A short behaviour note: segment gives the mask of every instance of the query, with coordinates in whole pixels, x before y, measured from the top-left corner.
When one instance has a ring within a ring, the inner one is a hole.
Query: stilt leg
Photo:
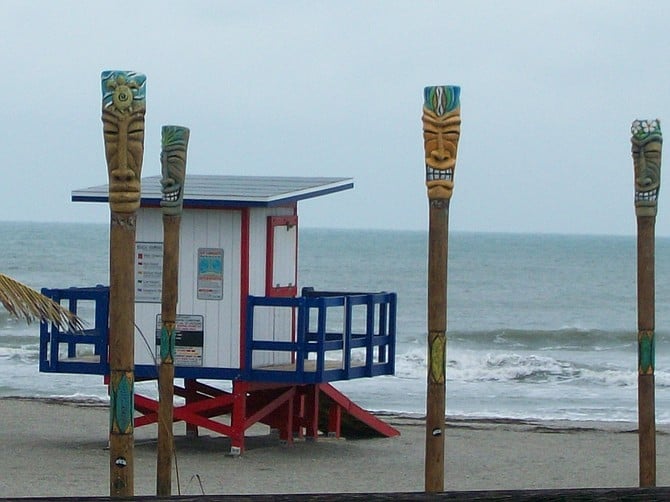
[[[319,406],[319,389],[317,385],[309,385],[305,393],[305,402],[304,411],[306,435],[307,439],[315,440],[318,436]]]
[[[184,382],[186,394],[186,404],[188,405],[193,403],[199,401],[196,388],[196,379],[185,379]],[[186,422],[186,436],[189,438],[197,438],[199,434],[198,427],[199,426]]]
[[[329,412],[329,417],[328,436],[331,437],[340,438],[341,432],[341,407],[336,403],[332,403]]]
[[[231,426],[233,430],[233,434],[231,437],[231,446],[230,455],[241,455],[244,450],[244,441],[246,414],[247,396],[247,385],[245,382],[233,381],[233,408],[231,416]]]

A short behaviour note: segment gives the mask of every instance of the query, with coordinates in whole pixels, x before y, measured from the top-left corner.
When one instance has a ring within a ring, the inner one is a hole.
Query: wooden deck
[[[254,369],[259,369],[271,371],[280,371],[295,372],[297,368],[297,363],[290,363],[290,364],[254,366]],[[326,360],[324,364],[326,370],[344,369],[344,364],[342,360]],[[316,372],[316,368],[317,360],[304,360],[304,372]],[[362,362],[352,362],[351,367],[364,367],[366,363]]]
[[[86,355],[80,355],[76,357],[69,357],[59,358],[58,363],[81,363],[100,364],[100,355],[88,354]],[[267,365],[255,366],[255,369],[260,369],[272,371],[296,371],[296,363],[288,363],[290,364]],[[327,360],[325,363],[325,369],[329,370],[336,369],[342,369],[344,366],[342,360]],[[317,360],[306,360],[304,363],[304,372],[315,372]],[[363,362],[354,362],[350,365],[353,367],[362,367],[366,364]]]
[[[86,355],[79,355],[75,357],[70,357],[60,358],[59,356],[58,363],[83,363],[96,364],[96,365],[100,363],[100,355],[88,354]]]

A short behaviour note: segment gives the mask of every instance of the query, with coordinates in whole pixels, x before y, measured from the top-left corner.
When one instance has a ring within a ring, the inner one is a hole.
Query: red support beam
[[[188,397],[184,405],[175,407],[173,421],[184,421],[187,425],[187,432],[202,427],[229,437],[231,441],[231,454],[241,454],[244,450],[245,431],[258,422],[279,430],[281,440],[291,444],[295,436],[316,439],[319,433],[319,412],[321,399],[327,399],[323,404],[330,403],[326,423],[327,430],[323,432],[338,438],[351,427],[353,421],[370,433],[389,437],[399,435],[398,431],[354,403],[329,384],[291,385],[234,381],[232,393],[196,381],[191,379],[182,387],[175,387],[175,394]],[[156,423],[158,419],[158,401],[135,393],[135,409],[143,415],[135,418],[135,427]],[[230,425],[224,424],[211,418],[230,414]]]

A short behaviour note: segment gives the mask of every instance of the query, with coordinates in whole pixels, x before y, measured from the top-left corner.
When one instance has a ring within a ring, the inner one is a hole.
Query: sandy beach
[[[355,492],[423,492],[423,462],[424,428],[421,420],[390,416],[384,418],[401,431],[401,437],[357,440],[322,438],[315,442],[298,440],[291,446],[284,446],[263,430],[251,431],[262,434],[248,440],[245,455],[236,458],[227,456],[229,440],[205,432],[197,439],[185,438],[183,423],[175,425],[179,486],[173,474],[174,495]],[[445,490],[485,490],[638,486],[637,437],[634,424],[571,423],[569,428],[563,423],[513,423],[502,421],[448,421],[446,441]],[[109,496],[107,435],[108,411],[106,407],[20,399],[0,399],[0,497],[55,496]],[[155,495],[156,427],[149,426],[135,430],[135,495]],[[657,444],[658,486],[670,485],[670,437],[667,430],[659,428]]]

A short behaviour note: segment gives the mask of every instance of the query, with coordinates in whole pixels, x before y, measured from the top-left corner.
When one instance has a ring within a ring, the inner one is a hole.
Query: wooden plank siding
[[[239,343],[240,323],[239,313],[240,295],[240,239],[241,219],[239,211],[216,211],[184,210],[182,217],[182,229],[180,233],[180,255],[179,290],[177,314],[202,315],[204,319],[203,367],[239,368],[240,347]],[[198,248],[223,248],[223,298],[219,300],[201,300],[197,298]],[[162,242],[161,212],[143,208],[138,211],[137,242]],[[157,316],[160,312],[161,303],[137,303],[136,308],[136,317],[138,325],[151,345],[155,333]],[[136,340],[136,364],[153,364],[138,333]]]
[[[251,210],[250,218],[249,295],[266,296],[266,278],[267,260],[273,258],[267,256],[268,247],[267,236],[267,220],[269,216],[289,216],[295,214],[295,207],[278,207],[274,208],[255,208]],[[254,332],[258,340],[279,341],[290,341],[292,334],[292,316],[286,309],[279,309],[269,308],[258,312],[254,319]],[[254,354],[253,365],[272,365],[289,363],[290,359],[288,353],[272,352],[261,352]]]
[[[240,336],[241,270],[243,266],[241,252],[241,230],[242,220],[240,210],[208,210],[184,209],[180,235],[180,256],[179,289],[177,314],[202,315],[204,320],[203,366],[213,368],[239,368],[240,354]],[[267,216],[286,216],[295,214],[295,206],[251,208],[250,212],[249,235],[249,294],[265,295],[267,248]],[[223,298],[219,300],[201,300],[197,298],[198,261],[198,248],[223,248]],[[290,340],[292,317],[285,309],[273,309],[258,316],[253,330],[267,340]],[[137,242],[162,242],[161,213],[151,208],[142,208],[138,211],[137,230]],[[138,325],[153,350],[156,325],[156,317],[160,312],[160,303],[136,303],[136,317]],[[137,332],[135,347],[137,364],[153,365],[153,354],[148,352],[147,345]],[[259,364],[285,364],[289,362],[285,353],[257,354]],[[295,256],[294,249],[290,255]]]

